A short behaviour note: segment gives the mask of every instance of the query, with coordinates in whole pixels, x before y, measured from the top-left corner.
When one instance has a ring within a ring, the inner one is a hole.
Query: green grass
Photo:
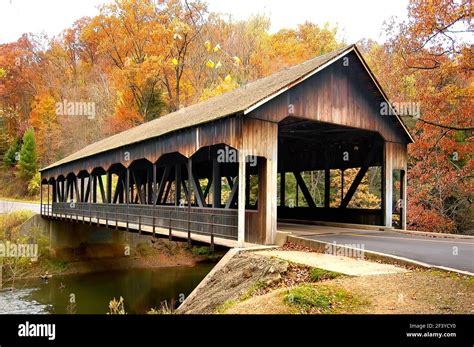
[[[474,285],[474,277],[456,273],[456,272],[449,271],[445,271],[433,269],[431,270],[427,270],[428,273],[436,277],[449,278],[453,280],[462,282],[463,283],[468,286],[473,287]]]
[[[257,291],[261,289],[265,289],[267,286],[265,282],[261,281],[256,281],[248,288],[246,292],[239,297],[239,301],[243,301],[248,299],[252,297]]]
[[[339,277],[344,275],[342,274],[337,272],[329,271],[323,269],[317,268],[312,268],[310,272],[312,282],[316,282],[324,280],[333,279]]]
[[[228,300],[225,302],[216,309],[216,312],[221,314],[224,313],[231,308],[237,304],[237,301],[233,300]]]
[[[362,301],[351,293],[343,289],[327,286],[315,286],[311,284],[303,284],[289,290],[288,290],[284,297],[284,302],[289,305],[297,307],[304,313],[334,313],[349,312],[366,303]]]

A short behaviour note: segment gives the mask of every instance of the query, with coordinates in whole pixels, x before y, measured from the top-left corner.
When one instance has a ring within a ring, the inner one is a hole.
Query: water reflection
[[[109,301],[114,297],[118,299],[121,295],[125,300],[125,309],[127,313],[145,313],[152,308],[159,308],[164,299],[177,306],[181,300],[190,293],[212,268],[214,264],[205,263],[190,267],[175,267],[151,269],[136,269],[118,270],[80,275],[58,276],[47,280],[34,280],[19,282],[15,285],[16,289],[12,291],[0,292],[0,313],[95,313],[104,314],[108,312]]]

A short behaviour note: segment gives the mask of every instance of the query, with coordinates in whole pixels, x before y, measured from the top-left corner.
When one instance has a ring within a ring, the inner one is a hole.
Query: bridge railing
[[[124,227],[142,231],[144,226],[155,228],[167,228],[170,234],[174,230],[187,232],[189,237],[193,233],[231,239],[237,239],[237,210],[180,206],[125,204],[88,203],[76,202],[72,203],[66,202],[58,202],[50,204],[43,204],[41,208],[41,215],[78,222],[103,224],[114,227]]]

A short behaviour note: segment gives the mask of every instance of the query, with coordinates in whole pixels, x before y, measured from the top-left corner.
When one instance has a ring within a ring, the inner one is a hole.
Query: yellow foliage
[[[206,63],[206,66],[210,68],[214,68],[215,64],[212,60],[209,59]]]
[[[224,80],[221,80],[221,81],[218,85],[208,88],[205,89],[202,94],[200,98],[200,101],[202,101],[210,98],[216,96],[223,94],[223,93],[231,91],[235,89],[239,86],[237,82],[233,81],[230,75],[227,75]]]

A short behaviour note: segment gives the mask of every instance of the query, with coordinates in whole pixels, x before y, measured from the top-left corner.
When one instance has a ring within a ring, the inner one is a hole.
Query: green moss
[[[312,268],[310,272],[312,282],[316,282],[324,280],[333,279],[343,275],[340,273],[335,272],[317,268]]]

